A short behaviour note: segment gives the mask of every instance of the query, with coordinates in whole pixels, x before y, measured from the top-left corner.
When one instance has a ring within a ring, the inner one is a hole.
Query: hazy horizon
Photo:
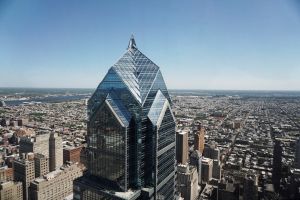
[[[250,91],[267,92],[300,92],[300,90],[266,90],[260,89],[262,90],[248,89],[239,89],[241,90],[231,89],[196,89],[182,88],[184,89],[172,88],[168,88],[168,90],[172,90],[193,91]],[[77,89],[90,90],[94,90],[98,87],[91,88],[79,87],[0,87],[0,92],[2,88],[3,89],[56,89],[60,90]]]

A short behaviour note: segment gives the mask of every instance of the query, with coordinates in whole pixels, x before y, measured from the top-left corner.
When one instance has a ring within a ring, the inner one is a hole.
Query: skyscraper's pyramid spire
[[[128,49],[137,49],[136,43],[135,42],[134,35],[132,34],[128,45]]]
[[[156,78],[161,75],[159,71],[159,67],[137,49],[135,41],[132,35],[129,43],[128,48],[124,55],[120,58],[116,64],[114,64],[113,69],[127,86],[139,103],[143,104],[147,98],[147,96]]]

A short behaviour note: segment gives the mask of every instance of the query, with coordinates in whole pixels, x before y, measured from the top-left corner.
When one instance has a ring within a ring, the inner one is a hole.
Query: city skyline
[[[77,0],[30,0],[26,1],[10,0],[0,0],[0,200],[230,200],[263,200],[300,199],[300,56],[300,0],[260,0],[242,1],[194,0],[186,1],[172,0],[143,2],[138,0],[108,1],[91,0],[84,2]]]
[[[91,1],[83,5],[75,1],[72,5],[64,1],[58,3],[49,1],[41,2],[32,0],[27,2],[9,1],[0,1],[0,68],[3,73],[0,74],[0,87],[69,88],[93,88],[104,76],[108,67],[112,66],[117,59],[116,55],[124,53],[119,49],[124,49],[124,44],[133,32],[141,49],[156,63],[161,63],[161,69],[165,75],[165,80],[170,89],[239,90],[299,90],[300,81],[298,77],[300,70],[298,55],[300,51],[300,7],[296,1],[257,1],[245,2],[190,1],[185,4],[175,1],[140,3],[136,1],[115,3],[106,3]]]

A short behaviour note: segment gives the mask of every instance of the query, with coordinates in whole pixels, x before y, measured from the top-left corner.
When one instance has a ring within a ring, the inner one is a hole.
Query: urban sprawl
[[[261,97],[217,96],[189,96],[172,95],[173,109],[176,120],[177,128],[176,132],[177,181],[176,190],[179,198],[190,199],[271,199],[298,199],[300,183],[300,150],[299,133],[300,125],[300,98]],[[85,173],[87,159],[86,150],[86,130],[87,122],[86,99],[81,100],[56,103],[43,103],[23,104],[15,106],[6,106],[3,100],[0,105],[1,161],[0,175],[1,181],[1,199],[22,199],[27,195],[34,199],[50,196],[54,199],[73,199],[73,180]]]

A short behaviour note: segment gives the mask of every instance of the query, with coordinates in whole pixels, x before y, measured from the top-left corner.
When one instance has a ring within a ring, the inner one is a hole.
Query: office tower
[[[176,168],[175,151],[175,122],[171,107],[171,101],[161,73],[158,66],[138,50],[133,36],[130,40],[126,53],[110,69],[88,102],[88,144],[87,148],[88,154],[88,174],[74,181],[74,199],[134,199],[143,197],[143,199],[164,199],[169,200],[174,199],[175,191],[175,172]]]
[[[30,156],[26,155],[26,157],[22,159],[18,160],[15,160],[13,163],[14,175],[14,179],[17,181],[21,181],[23,184],[23,199],[28,200],[29,198],[29,194],[28,189],[30,185],[30,182],[34,180],[35,178],[35,170],[34,159]]]
[[[300,169],[300,139],[298,139],[296,143],[295,159],[295,168],[296,168]]]
[[[219,162],[220,158],[220,151],[217,147],[217,145],[213,143],[214,144],[209,144],[205,145],[204,151],[203,152],[203,156],[211,159],[218,160]]]
[[[243,198],[239,198],[239,193],[240,188],[236,186],[239,184],[237,184],[231,183],[224,180],[221,180],[218,184],[217,199],[220,200],[238,200]]]
[[[278,192],[280,188],[281,173],[282,169],[282,153],[283,149],[279,140],[275,140],[275,143],[273,153],[273,165],[272,180],[274,187],[275,191]]]
[[[18,182],[8,181],[9,182],[4,182],[0,184],[0,200],[23,200],[23,191],[22,182]]]
[[[188,132],[184,131],[181,131],[176,133],[176,158],[178,163],[185,164],[188,162],[188,154],[189,150],[188,139]]]
[[[198,131],[194,136],[194,150],[198,150],[201,154],[203,154],[205,141],[204,135],[205,137],[205,131],[204,126],[203,128],[200,124],[198,127]]]
[[[194,150],[191,155],[190,158],[190,163],[191,165],[196,167],[198,175],[198,184],[201,185],[201,179],[202,181],[201,174],[201,170],[202,172],[201,168],[202,162],[202,157],[201,153],[197,150]]]
[[[256,175],[252,174],[246,174],[246,175],[244,179],[244,183],[243,190],[244,188],[243,196],[243,200],[257,200],[258,198],[258,177]]]
[[[34,155],[35,172],[35,177],[40,177],[48,173],[49,171],[49,160],[45,155],[41,154],[38,154],[38,153]]]
[[[28,153],[32,152],[42,154],[46,156],[47,157],[49,157],[49,134],[47,133],[40,133],[34,137],[29,137],[27,136],[21,137],[20,141],[20,145],[19,149],[20,155],[24,153]]]
[[[60,168],[63,164],[63,149],[62,138],[56,133],[52,133],[50,134],[49,143],[49,170],[50,172]]]
[[[44,155],[48,158],[49,158],[49,170],[53,172],[56,168],[57,169],[63,165],[63,151],[62,138],[56,133],[50,133],[44,132],[46,133],[40,133],[34,137],[21,137],[20,144],[20,154],[32,152],[37,153]]]
[[[65,166],[61,168],[47,174],[42,177],[38,178],[31,182],[30,187],[30,194],[31,200],[46,200],[59,199],[63,199],[68,196],[73,192],[73,180],[78,177],[82,176],[82,170],[76,165],[73,165],[69,166]]]
[[[221,178],[221,168],[219,160],[215,160],[217,159],[213,160],[213,169],[212,176],[215,180],[216,179],[220,180]]]
[[[187,163],[186,165],[180,164],[177,167],[177,189],[178,191],[184,199],[185,200],[195,200],[198,196],[198,175],[197,171],[195,167],[190,167]]]
[[[68,146],[63,148],[63,159],[64,163],[71,163],[69,162],[76,163],[80,163],[80,158],[82,147],[83,146],[74,147],[76,146]]]
[[[203,157],[202,160],[202,164],[201,168],[202,170],[201,174],[202,178],[202,182],[207,183],[209,182],[212,177],[213,167],[213,161],[212,159]]]

